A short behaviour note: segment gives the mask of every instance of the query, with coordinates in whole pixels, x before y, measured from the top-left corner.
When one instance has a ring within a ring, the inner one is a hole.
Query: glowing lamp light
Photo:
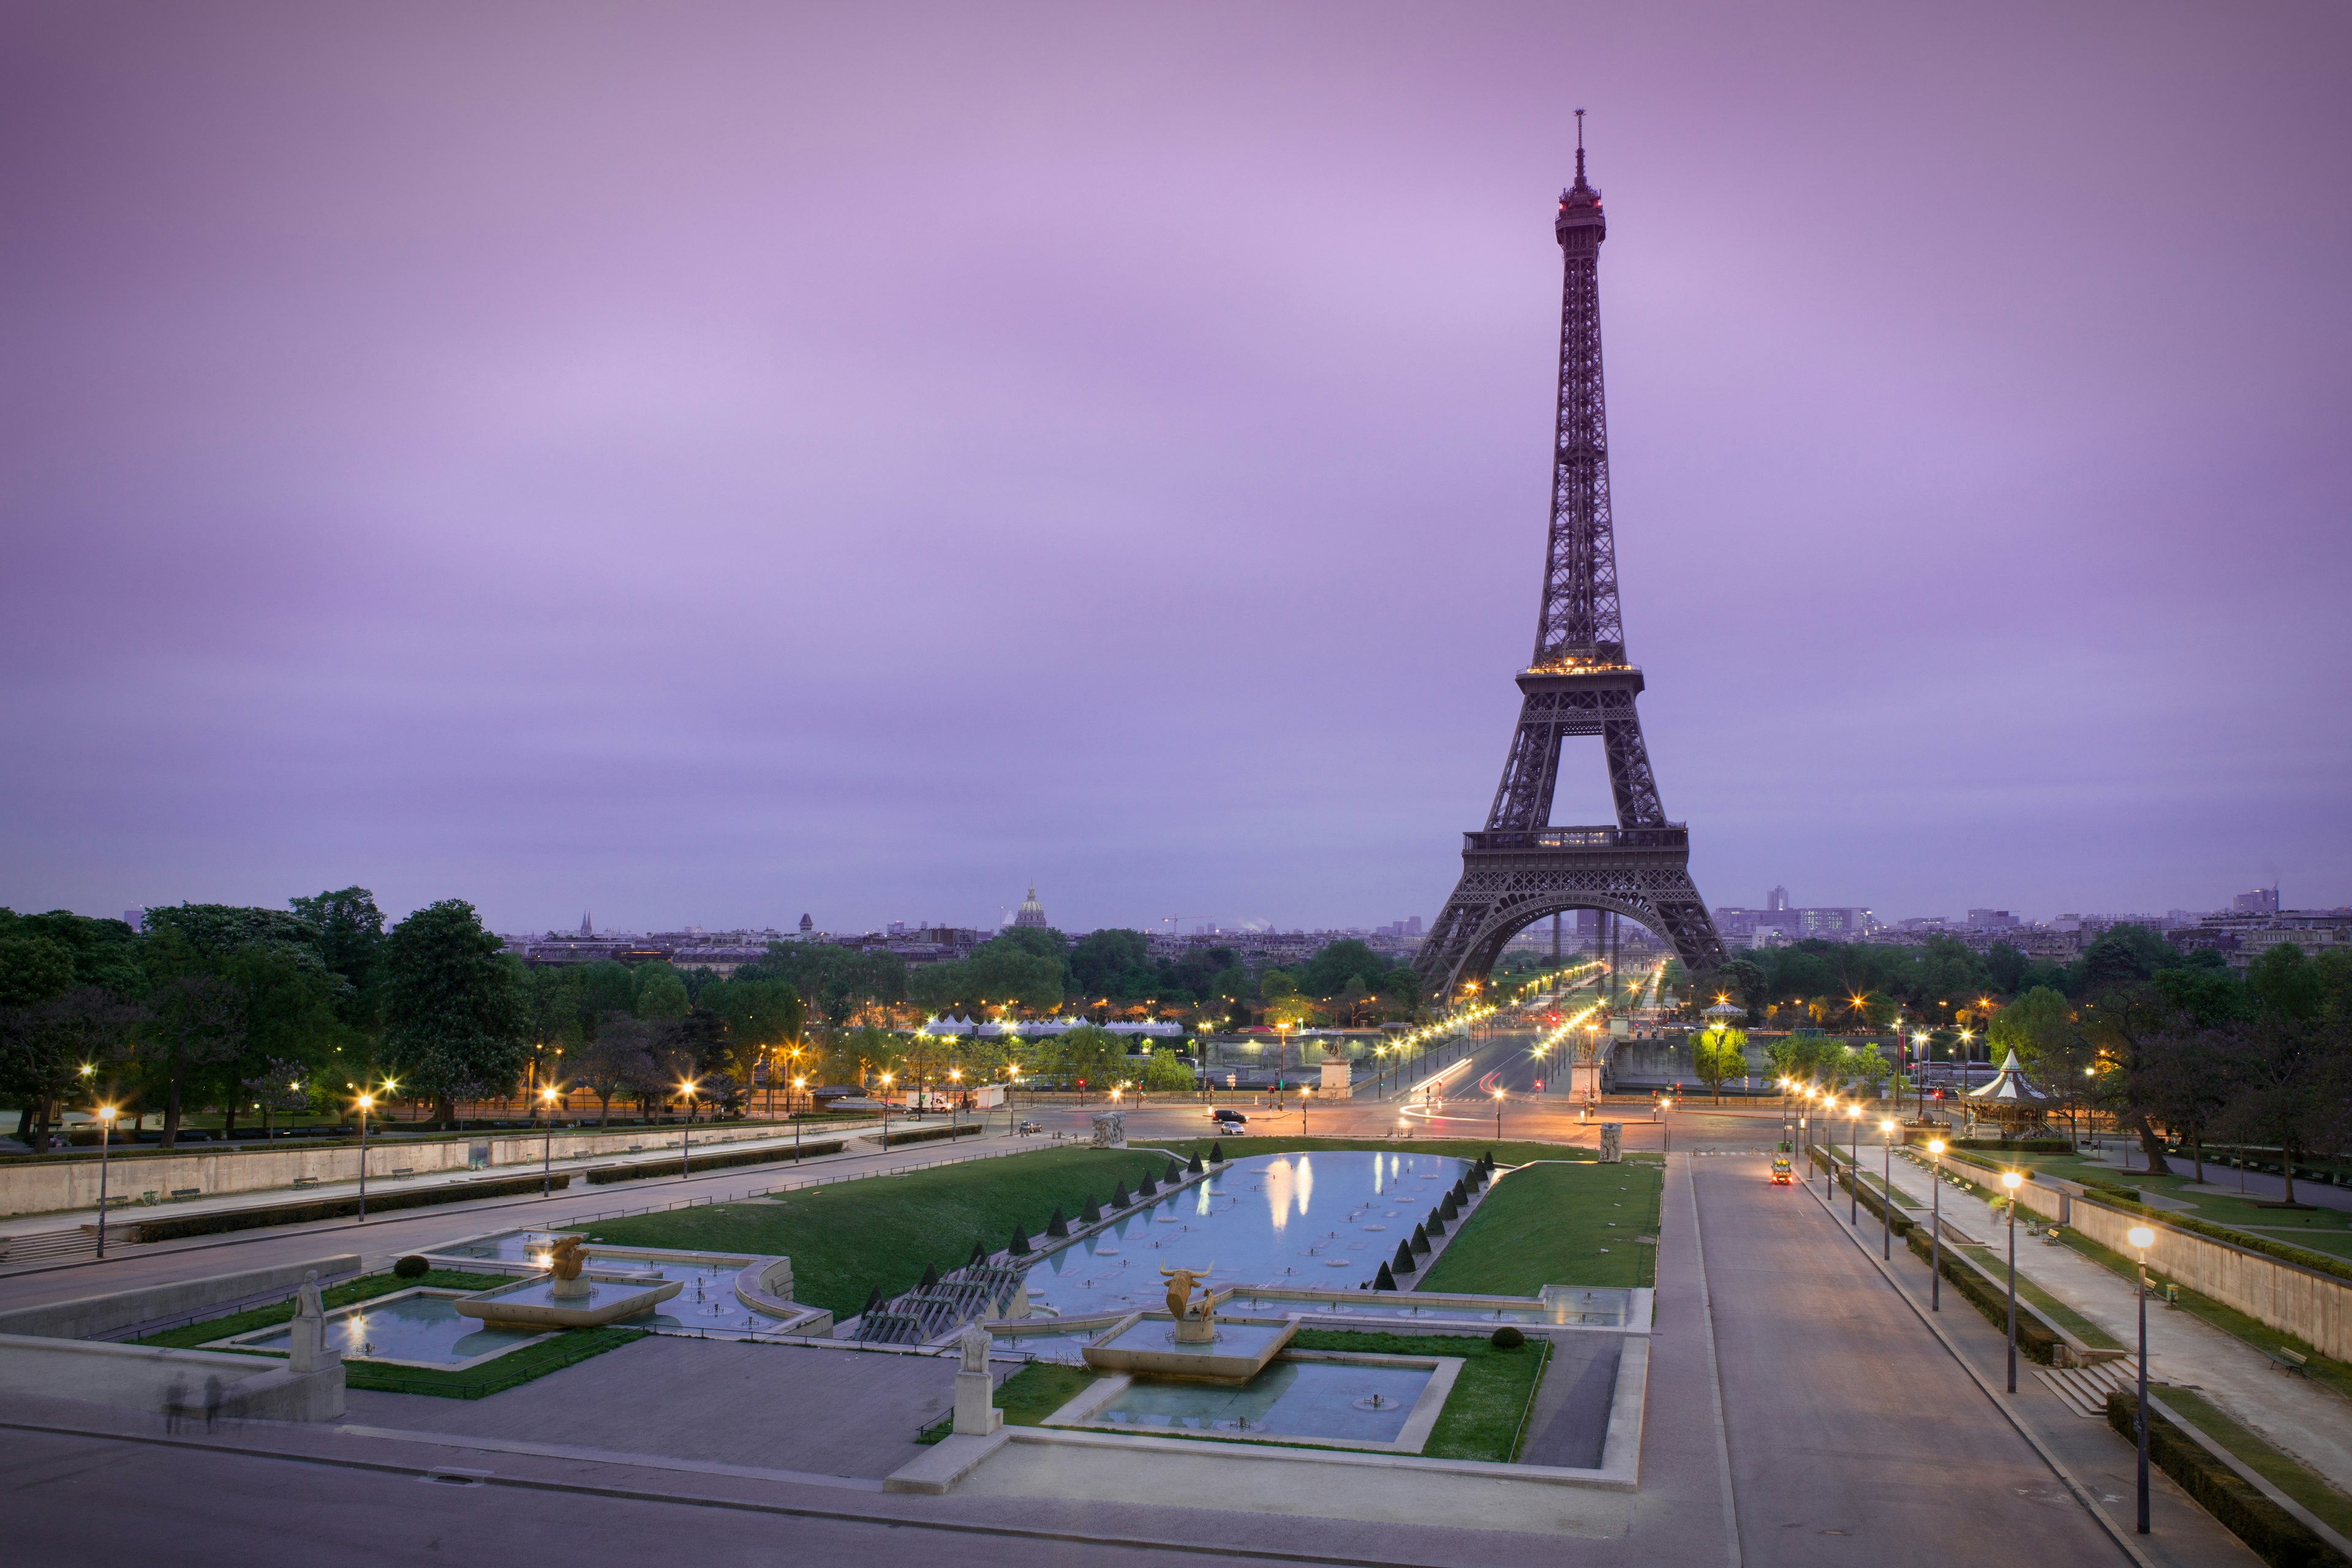
[[[2126,1234],[2127,1239],[2134,1248],[2144,1254],[2151,1247],[2156,1237],[2151,1226],[2137,1226],[2130,1228]]]

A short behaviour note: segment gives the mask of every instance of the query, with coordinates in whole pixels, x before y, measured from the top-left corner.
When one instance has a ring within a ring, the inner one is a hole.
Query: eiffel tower
[[[1447,1000],[1470,982],[1483,983],[1508,938],[1542,917],[1570,909],[1595,909],[1629,918],[1667,940],[1690,972],[1712,970],[1725,959],[1720,938],[1687,870],[1688,830],[1665,817],[1640,727],[1635,700],[1645,684],[1640,668],[1627,662],[1620,611],[1610,504],[1597,268],[1605,226],[1600,192],[1587,183],[1580,110],[1575,184],[1561,193],[1555,229],[1565,262],[1552,506],[1535,658],[1516,678],[1523,696],[1520,717],[1485,830],[1465,834],[1463,876],[1413,961],[1423,984]],[[1615,826],[1549,826],[1563,739],[1593,734],[1602,739],[1617,820]]]

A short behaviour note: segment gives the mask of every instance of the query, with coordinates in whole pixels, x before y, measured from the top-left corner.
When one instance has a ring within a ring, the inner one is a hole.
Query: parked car
[[[1214,1107],[1209,1113],[1212,1120],[1223,1124],[1236,1127],[1245,1125],[1248,1119],[1246,1114],[1236,1109],[1228,1107]]]

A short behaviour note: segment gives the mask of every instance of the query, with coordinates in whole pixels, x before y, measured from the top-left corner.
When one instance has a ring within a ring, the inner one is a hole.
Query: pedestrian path
[[[2150,1380],[2197,1389],[2234,1417],[2346,1492],[2352,1492],[2352,1403],[2319,1384],[2282,1374],[2261,1351],[2185,1312],[2152,1304],[2147,1318]],[[2132,1283],[2066,1247],[2021,1246],[2016,1256],[2019,1273],[2102,1329],[2118,1344],[2134,1345],[2137,1337],[2138,1305]],[[1946,1218],[1970,1235],[1999,1238],[2002,1230],[1990,1203],[1947,1184],[1941,1189],[1940,1206]],[[1926,1205],[1934,1192],[1929,1173],[1898,1157],[1893,1167],[1897,1189]]]

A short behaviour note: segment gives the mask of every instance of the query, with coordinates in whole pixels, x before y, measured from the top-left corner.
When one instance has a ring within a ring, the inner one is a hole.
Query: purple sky
[[[103,912],[185,899],[263,901],[360,881],[394,911],[457,894],[505,930],[573,923],[989,921],[1033,879],[1059,924],[1149,923],[1171,913],[1314,926],[1434,914],[1495,787],[1534,629],[1560,268],[1549,226],[1580,103],[1612,224],[1601,271],[1624,616],[1659,780],[1711,901],[1868,902],[1884,913],[2203,909],[2275,874],[2291,905],[2352,901],[2347,427],[2352,404],[2351,12],[2312,5],[994,7],[106,5],[12,5],[0,41],[0,904]],[[1603,817],[1598,754],[1559,820]]]

